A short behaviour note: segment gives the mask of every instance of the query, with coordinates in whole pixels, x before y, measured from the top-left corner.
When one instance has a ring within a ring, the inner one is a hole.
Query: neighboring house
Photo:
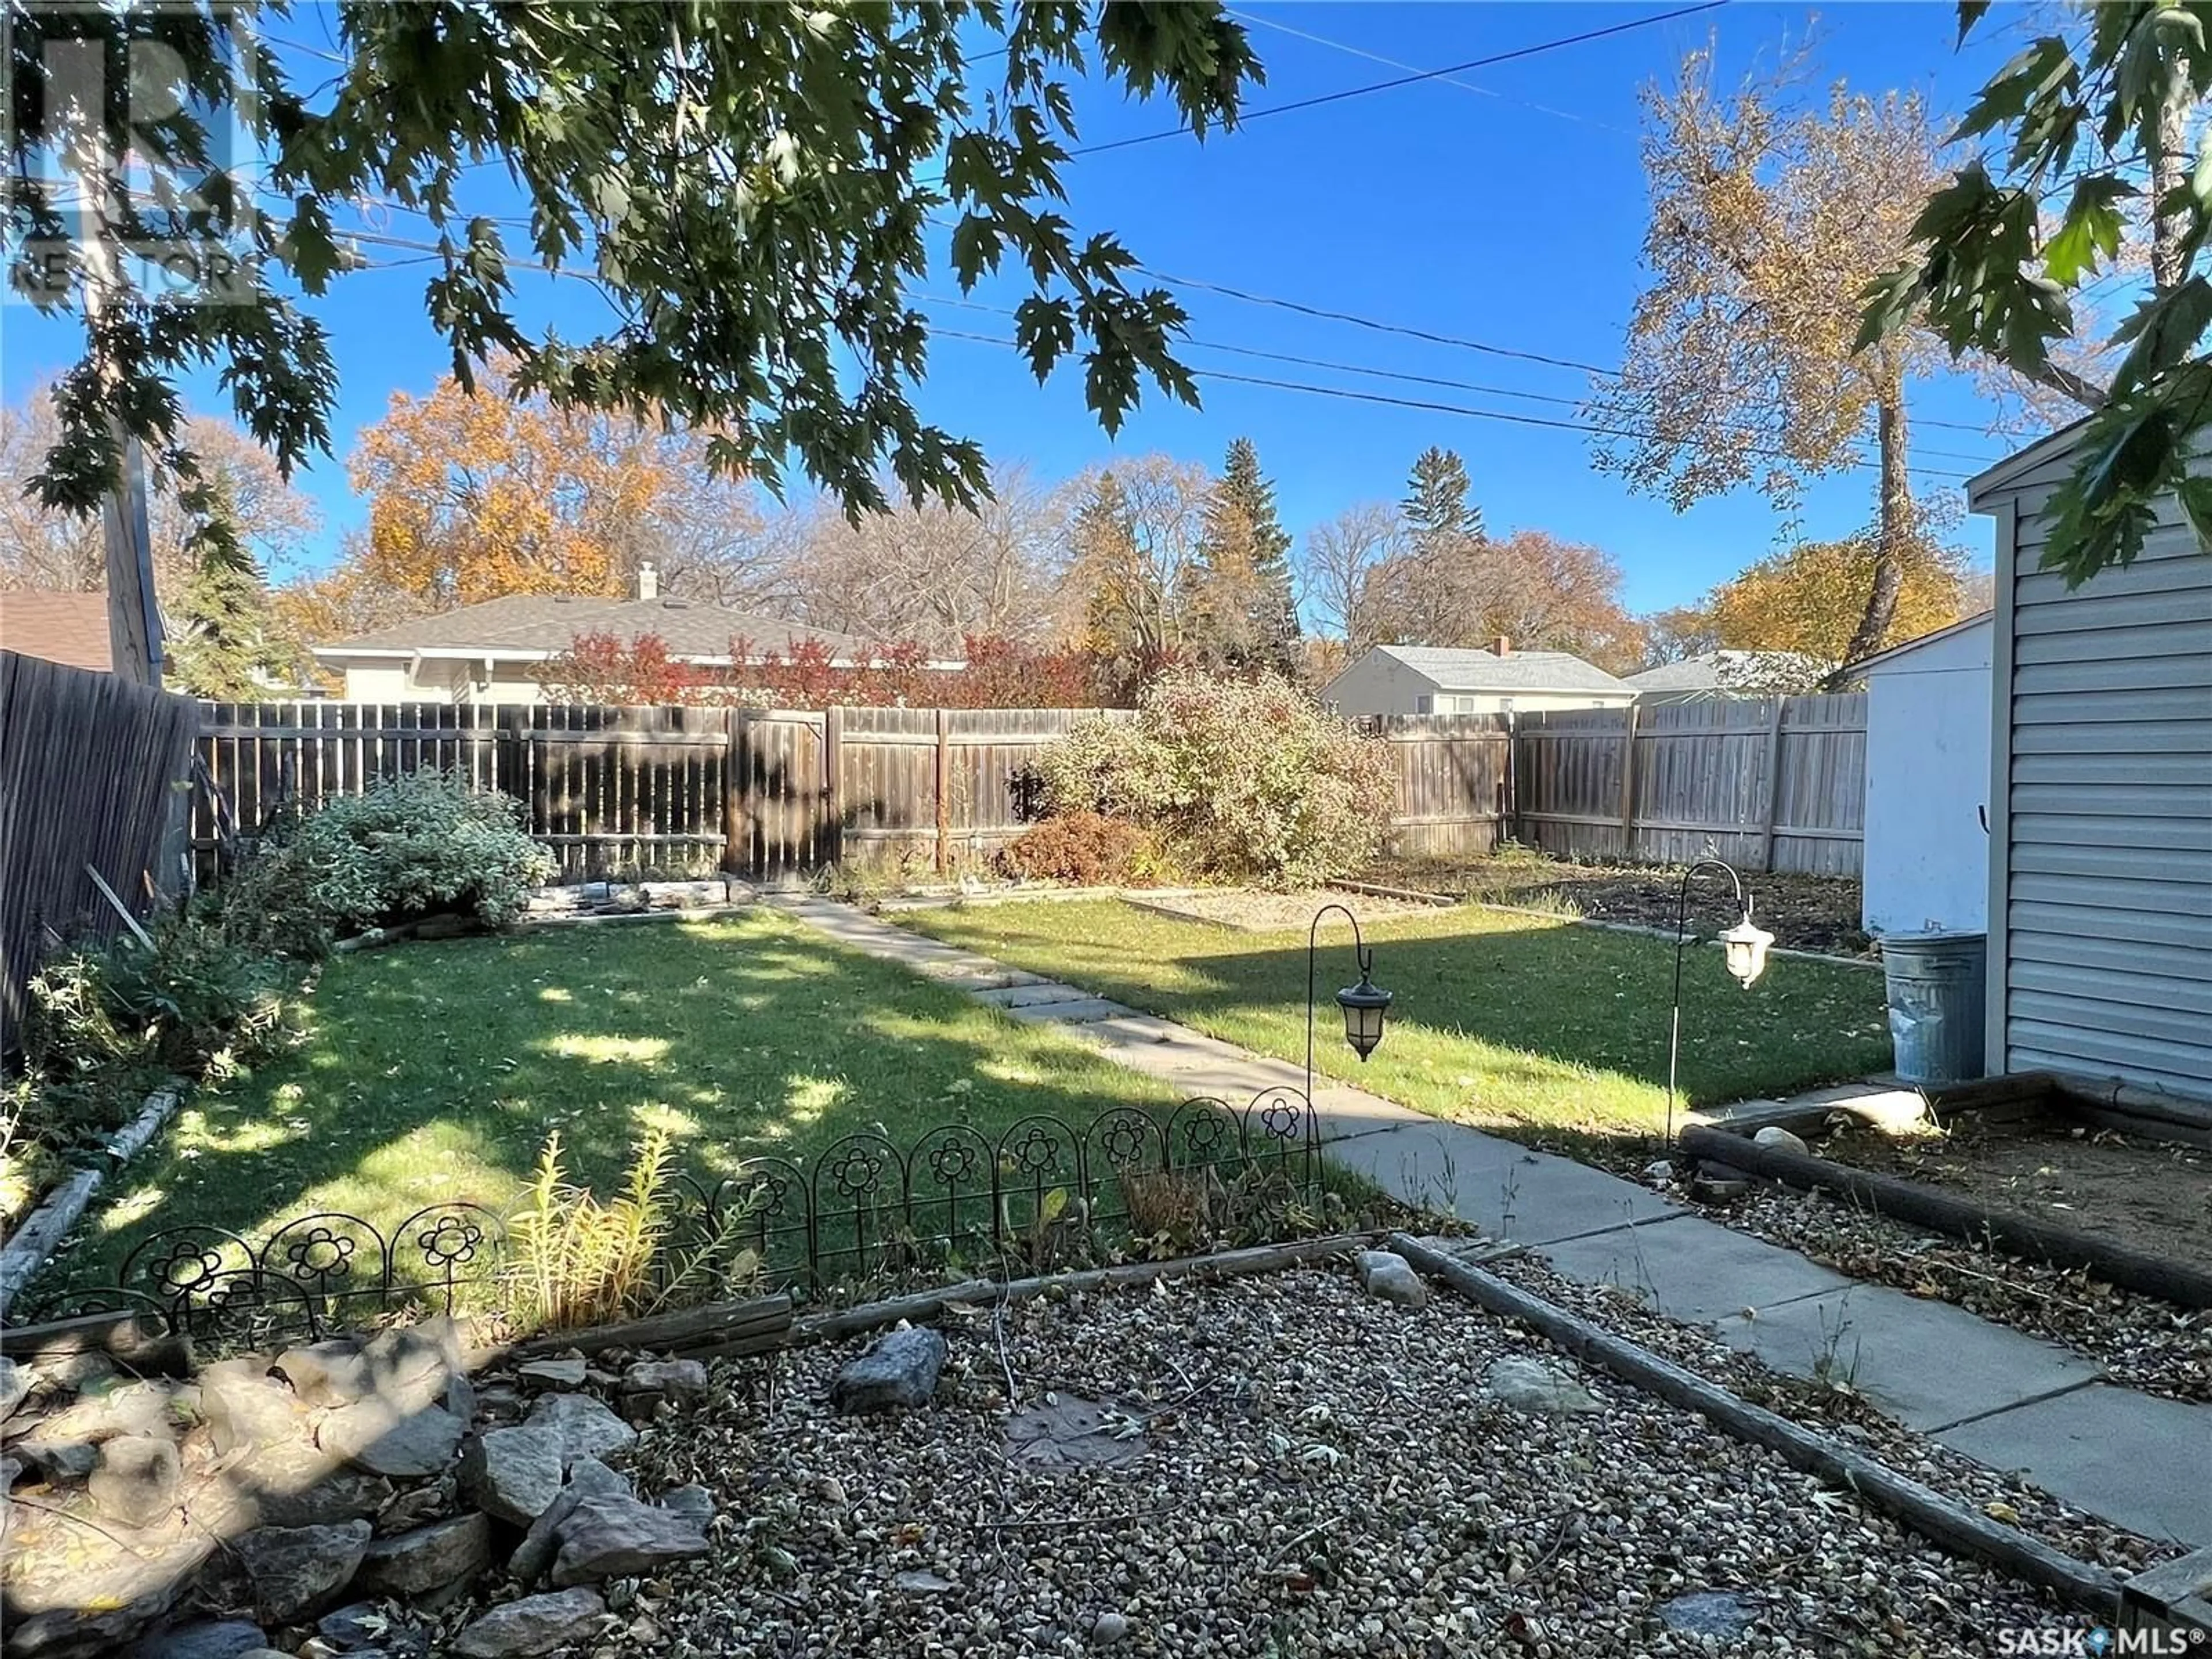
[[[732,640],[744,640],[753,653],[789,653],[802,641],[814,641],[831,653],[835,665],[853,665],[866,657],[867,645],[857,638],[702,602],[660,596],[652,567],[640,569],[638,597],[629,599],[581,595],[517,595],[497,599],[311,649],[320,665],[345,677],[344,699],[360,702],[449,701],[464,703],[536,703],[548,700],[533,671],[538,664],[567,652],[579,634],[600,631],[628,641],[648,635],[659,637],[673,659],[705,667],[729,667]]]
[[[1724,648],[1689,657],[1626,676],[1621,682],[1632,690],[1639,706],[1729,696],[1754,697],[1811,690],[1826,672],[1826,665],[1802,653],[1781,651],[1756,651]]]
[[[1865,659],[1858,666],[1866,681],[1866,750],[1863,861],[1863,923],[1869,933],[1985,931],[1989,891],[1989,835],[1984,824],[1990,772],[1990,656],[1993,617],[1987,611]]]
[[[1516,650],[1502,638],[1486,649],[1469,649],[1382,644],[1372,647],[1333,678],[1322,690],[1322,701],[1346,715],[1495,714],[1548,710],[1625,708],[1634,700],[1634,690],[1613,676],[1569,653]]]
[[[2042,512],[2073,464],[2079,425],[2047,438],[1984,472],[1969,484],[1969,506],[1996,519],[1995,608],[1991,623],[1988,1061],[1991,1071],[2068,1073],[2212,1100],[2212,561],[2174,500],[2163,501],[2142,556],[2069,590],[2063,574],[2039,568],[2050,527]]]
[[[0,590],[0,649],[76,667],[108,672],[112,667],[110,630],[106,593],[34,589]]]

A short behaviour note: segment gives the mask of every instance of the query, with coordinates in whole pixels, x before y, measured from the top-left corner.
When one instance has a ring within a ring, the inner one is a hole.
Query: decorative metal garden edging
[[[1131,1177],[1256,1175],[1310,1195],[1322,1173],[1316,1123],[1304,1095],[1289,1088],[1265,1091],[1240,1108],[1212,1097],[1190,1098],[1164,1114],[1117,1106],[1080,1125],[1041,1113],[1019,1119],[994,1139],[961,1123],[935,1126],[902,1147],[881,1132],[847,1134],[809,1161],[769,1157],[747,1158],[735,1175],[709,1182],[685,1174],[665,1259],[679,1261],[700,1240],[715,1237],[750,1246],[771,1283],[825,1285],[937,1252],[973,1262],[1023,1249],[1062,1222],[1100,1226],[1129,1219]],[[258,1244],[224,1228],[191,1224],[160,1230],[138,1243],[124,1260],[113,1285],[61,1290],[23,1310],[46,1318],[94,1312],[149,1314],[172,1329],[260,1339],[301,1330],[313,1335],[401,1307],[495,1307],[509,1230],[502,1215],[468,1200],[422,1207],[386,1233],[362,1217],[326,1210],[291,1219]]]

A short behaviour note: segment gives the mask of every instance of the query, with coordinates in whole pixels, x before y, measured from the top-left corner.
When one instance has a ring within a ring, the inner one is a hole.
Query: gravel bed
[[[2098,1281],[2081,1269],[2062,1268],[1936,1235],[1849,1206],[1829,1195],[1755,1185],[1749,1193],[1725,1208],[1705,1211],[1708,1217],[1789,1249],[1844,1274],[1954,1304],[1985,1319],[2066,1345],[2100,1361],[2116,1384],[2179,1400],[2212,1402],[2212,1310],[2192,1310]]]
[[[1786,1418],[1856,1443],[1888,1467],[1968,1507],[1977,1508],[2078,1558],[2128,1574],[2185,1553],[2183,1546],[2144,1537],[2073,1509],[2015,1474],[1996,1472],[1892,1420],[1845,1384],[1824,1385],[1776,1373],[1754,1357],[1737,1352],[1709,1328],[1683,1324],[1650,1310],[1631,1289],[1582,1284],[1563,1277],[1534,1258],[1518,1257],[1494,1264],[1488,1269]]]
[[[706,1483],[725,1506],[714,1555],[616,1598],[627,1626],[599,1650],[611,1655],[1129,1654],[1133,1655],[1676,1655],[1722,1651],[1714,1638],[1669,1627],[1665,1604],[1690,1592],[1729,1594],[1754,1617],[1729,1654],[1986,1655],[2002,1629],[2085,1631],[2089,1621],[1992,1569],[1947,1555],[1771,1457],[1604,1375],[1583,1375],[1540,1339],[1441,1291],[1417,1310],[1369,1299],[1344,1267],[1020,1304],[958,1328],[938,1401],[922,1412],[840,1419],[824,1403],[829,1380],[860,1343],[802,1351],[720,1378],[717,1395],[647,1436],[638,1459],[647,1485]],[[1103,1416],[1085,1461],[1041,1462],[1011,1450],[1007,1377],[1019,1407],[1098,1401]],[[1531,1414],[1490,1396],[1486,1376],[1505,1358],[1537,1358],[1595,1397],[1592,1415]]]

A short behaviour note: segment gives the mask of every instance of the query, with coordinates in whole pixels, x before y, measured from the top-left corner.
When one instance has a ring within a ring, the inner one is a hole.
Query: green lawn
[[[222,1090],[196,1096],[88,1224],[65,1272],[74,1284],[96,1283],[149,1231],[184,1223],[210,1224],[252,1237],[311,1209],[343,1210],[385,1227],[422,1206],[464,1197],[500,1209],[516,1196],[550,1129],[561,1131],[572,1174],[606,1191],[646,1127],[667,1125],[690,1170],[725,1175],[750,1154],[801,1159],[852,1131],[884,1130],[902,1146],[938,1123],[964,1122],[991,1136],[1031,1112],[1086,1123],[1104,1108],[1171,1104],[1162,1085],[1105,1061],[1064,1035],[1017,1024],[955,993],[834,945],[799,925],[758,910],[732,920],[539,932],[525,937],[418,944],[332,959],[313,996],[313,1034],[304,1047]]]
[[[1672,949],[1662,939],[1467,907],[1368,926],[1376,982],[1396,994],[1385,1042],[1364,1067],[1346,1046],[1331,992],[1356,977],[1348,928],[1340,917],[1324,926],[1316,1063],[1322,1071],[1435,1115],[1522,1135],[1615,1136],[1656,1132],[1663,1123]],[[898,919],[917,930],[1194,1026],[1209,1035],[1285,1060],[1303,1060],[1307,964],[1305,933],[1256,934],[1106,902],[981,905],[912,912]],[[1680,1085],[1692,1105],[1771,1094],[1881,1069],[1890,1062],[1881,975],[1863,969],[1778,957],[1748,992],[1726,975],[1718,951],[1698,947],[1686,959]]]

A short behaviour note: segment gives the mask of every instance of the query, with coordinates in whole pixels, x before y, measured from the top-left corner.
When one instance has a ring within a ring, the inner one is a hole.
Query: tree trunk
[[[2169,209],[2167,200],[2184,187],[2188,163],[2186,149],[2188,104],[2185,94],[2170,100],[2160,111],[2151,149],[2153,202],[2151,266],[2155,291],[2161,296],[2174,291],[2187,276],[2187,258],[2184,245],[2191,216],[2186,204]]]
[[[1878,650],[1893,620],[1903,584],[1916,517],[1907,469],[1907,433],[1902,371],[1895,368],[1885,373],[1877,396],[1877,435],[1880,471],[1880,509],[1874,574],[1864,612],[1846,649],[1844,661],[1829,680],[1831,689],[1845,679],[1850,666]]]

